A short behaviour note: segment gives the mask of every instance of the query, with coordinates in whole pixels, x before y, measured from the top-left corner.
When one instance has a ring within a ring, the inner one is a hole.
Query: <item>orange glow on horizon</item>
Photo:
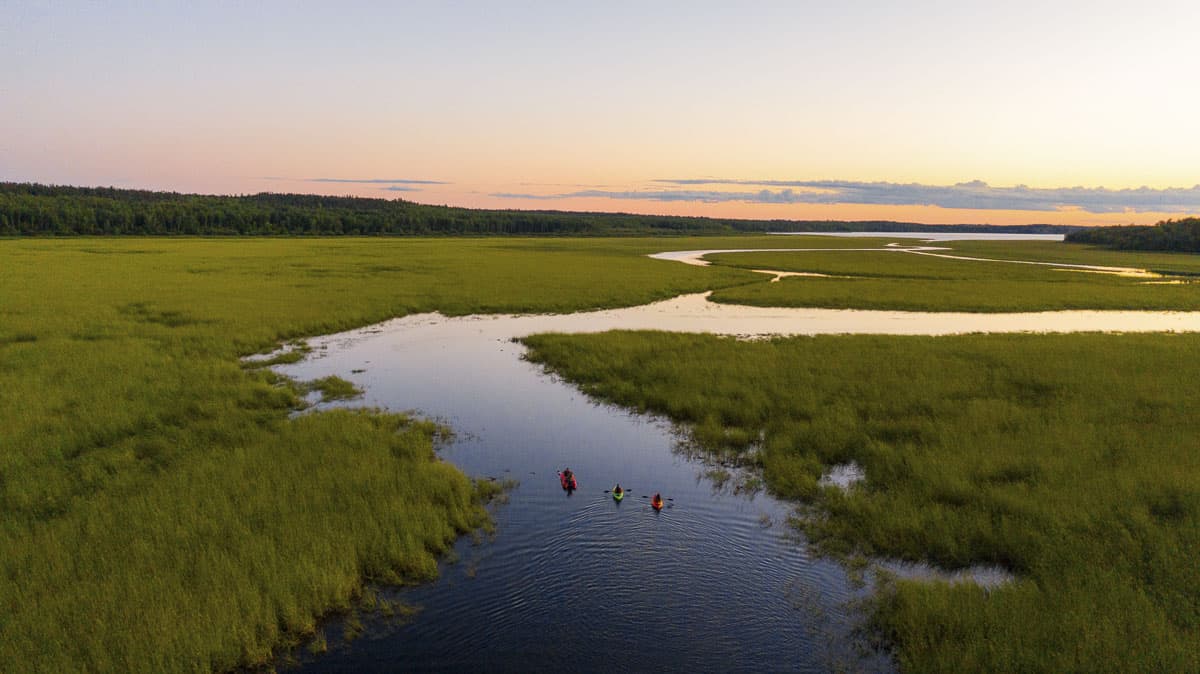
[[[1039,210],[1016,210],[949,208],[927,205],[764,203],[737,201],[706,202],[623,199],[604,197],[526,198],[494,196],[501,193],[551,195],[592,188],[620,191],[637,191],[638,187],[625,184],[601,183],[585,186],[564,183],[468,184],[456,182],[441,184],[412,184],[409,191],[388,191],[381,184],[361,182],[313,182],[308,180],[259,178],[206,182],[203,191],[208,193],[247,194],[262,192],[302,193],[406,200],[421,204],[504,210],[571,211],[701,217],[753,220],[838,221],[886,221],[938,224],[1022,225],[1039,224],[1093,226],[1130,225],[1149,225],[1160,221],[1200,215],[1174,212],[1138,212],[1092,213],[1081,209]],[[190,191],[177,184],[139,185],[131,183],[132,188]],[[379,175],[411,175],[401,171],[384,171]]]
[[[460,194],[455,198],[441,198],[437,192],[430,190],[387,195],[425,204],[460,206],[472,208],[530,210],[582,211],[758,220],[833,221],[891,221],[927,224],[970,224],[1015,225],[1042,224],[1095,226],[1128,225],[1148,225],[1164,220],[1186,218],[1190,214],[1154,212],[1091,213],[1076,209],[1045,211],[954,209],[935,206],[854,204],[769,204],[738,202],[703,203],[682,201],[668,202],[649,200],[619,200],[608,198],[523,199],[494,197],[489,194],[475,193]],[[377,192],[361,196],[381,196]]]

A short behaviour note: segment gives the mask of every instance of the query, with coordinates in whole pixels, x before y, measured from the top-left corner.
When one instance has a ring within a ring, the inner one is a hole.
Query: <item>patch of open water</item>
[[[456,546],[457,564],[445,564],[436,583],[386,593],[423,608],[408,624],[374,628],[347,646],[332,638],[330,653],[304,657],[304,671],[518,671],[557,669],[572,671],[826,671],[838,667],[864,671],[893,670],[888,656],[860,651],[852,633],[858,617],[847,604],[865,591],[852,585],[837,562],[813,557],[785,525],[792,508],[758,491],[737,489],[738,477],[717,483],[706,477],[712,466],[696,460],[667,422],[599,404],[520,358],[522,347],[506,339],[533,317],[438,319],[427,315],[410,317],[371,328],[311,340],[311,359],[276,369],[301,380],[338,374],[366,390],[361,405],[416,411],[451,424],[458,437],[439,454],[469,474],[520,480],[506,504],[495,510],[496,536],[477,546],[467,537]],[[569,466],[578,475],[579,489],[569,495],[561,489],[555,472]],[[672,499],[660,513],[649,508],[647,497],[657,491]],[[619,504],[606,491],[619,481],[629,492]]]

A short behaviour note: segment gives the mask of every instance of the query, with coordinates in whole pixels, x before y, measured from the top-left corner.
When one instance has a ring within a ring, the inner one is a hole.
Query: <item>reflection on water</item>
[[[842,334],[942,335],[978,332],[1061,332],[1116,331],[1125,332],[1200,331],[1200,312],[1102,311],[1066,311],[980,314],[976,313],[881,311],[758,307],[708,302],[706,293],[697,293],[630,308],[556,315],[478,315],[448,318],[436,313],[411,315],[345,334],[350,340],[373,333],[399,335],[403,340],[438,349],[441,340],[468,333],[473,339],[505,341],[542,332],[589,333],[620,329],[707,333],[738,336]],[[337,343],[343,337],[312,339],[311,344]]]
[[[558,668],[574,671],[828,671],[835,668],[885,672],[894,668],[887,656],[860,651],[853,631],[858,617],[847,604],[866,591],[849,583],[841,567],[785,537],[790,506],[772,499],[734,461],[699,457],[692,445],[663,421],[598,404],[519,357],[523,348],[508,337],[545,329],[544,317],[446,319],[424,314],[366,329],[312,340],[313,358],[278,370],[303,380],[338,374],[367,391],[360,404],[417,412],[444,420],[456,430],[457,439],[439,453],[470,475],[517,479],[520,484],[495,514],[497,530],[492,542],[460,541],[438,582],[390,594],[423,609],[416,618],[401,625],[369,626],[364,637],[346,646],[331,635],[329,654],[305,657],[303,668],[315,671],[522,671]],[[569,495],[562,490],[555,472],[569,466],[578,477],[580,489]],[[672,499],[660,513],[647,505],[654,491]],[[629,494],[618,504],[606,491],[619,481]]]
[[[678,262],[695,266],[711,266],[710,262],[704,258],[708,255],[738,253],[786,252],[792,253],[815,252],[828,253],[851,252],[881,252],[895,254],[911,254],[952,260],[1037,266],[1042,266],[1061,271],[1077,271],[1113,275],[1131,278],[1162,278],[1161,274],[1138,268],[1041,261],[1036,261],[957,255],[950,253],[951,248],[923,246],[902,246],[897,243],[890,243],[883,247],[861,248],[771,248],[749,249],[705,249],[663,252],[647,255],[651,258]],[[754,272],[774,275],[773,283],[786,276],[808,276],[825,277],[825,274],[754,269]]]

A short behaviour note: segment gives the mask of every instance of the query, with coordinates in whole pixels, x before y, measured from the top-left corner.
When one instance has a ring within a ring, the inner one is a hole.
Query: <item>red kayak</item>
[[[663,508],[664,502],[662,498],[659,494],[655,494],[651,501],[651,506],[656,510],[660,510]]]
[[[575,476],[570,470],[559,473],[560,481],[562,488],[569,491],[577,489],[577,481]]]

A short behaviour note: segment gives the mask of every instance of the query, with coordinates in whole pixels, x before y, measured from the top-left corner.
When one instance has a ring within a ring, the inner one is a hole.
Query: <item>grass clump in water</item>
[[[348,381],[333,375],[305,383],[301,386],[305,392],[319,392],[321,396],[321,402],[328,402],[342,400],[349,400],[361,396],[363,392]]]

